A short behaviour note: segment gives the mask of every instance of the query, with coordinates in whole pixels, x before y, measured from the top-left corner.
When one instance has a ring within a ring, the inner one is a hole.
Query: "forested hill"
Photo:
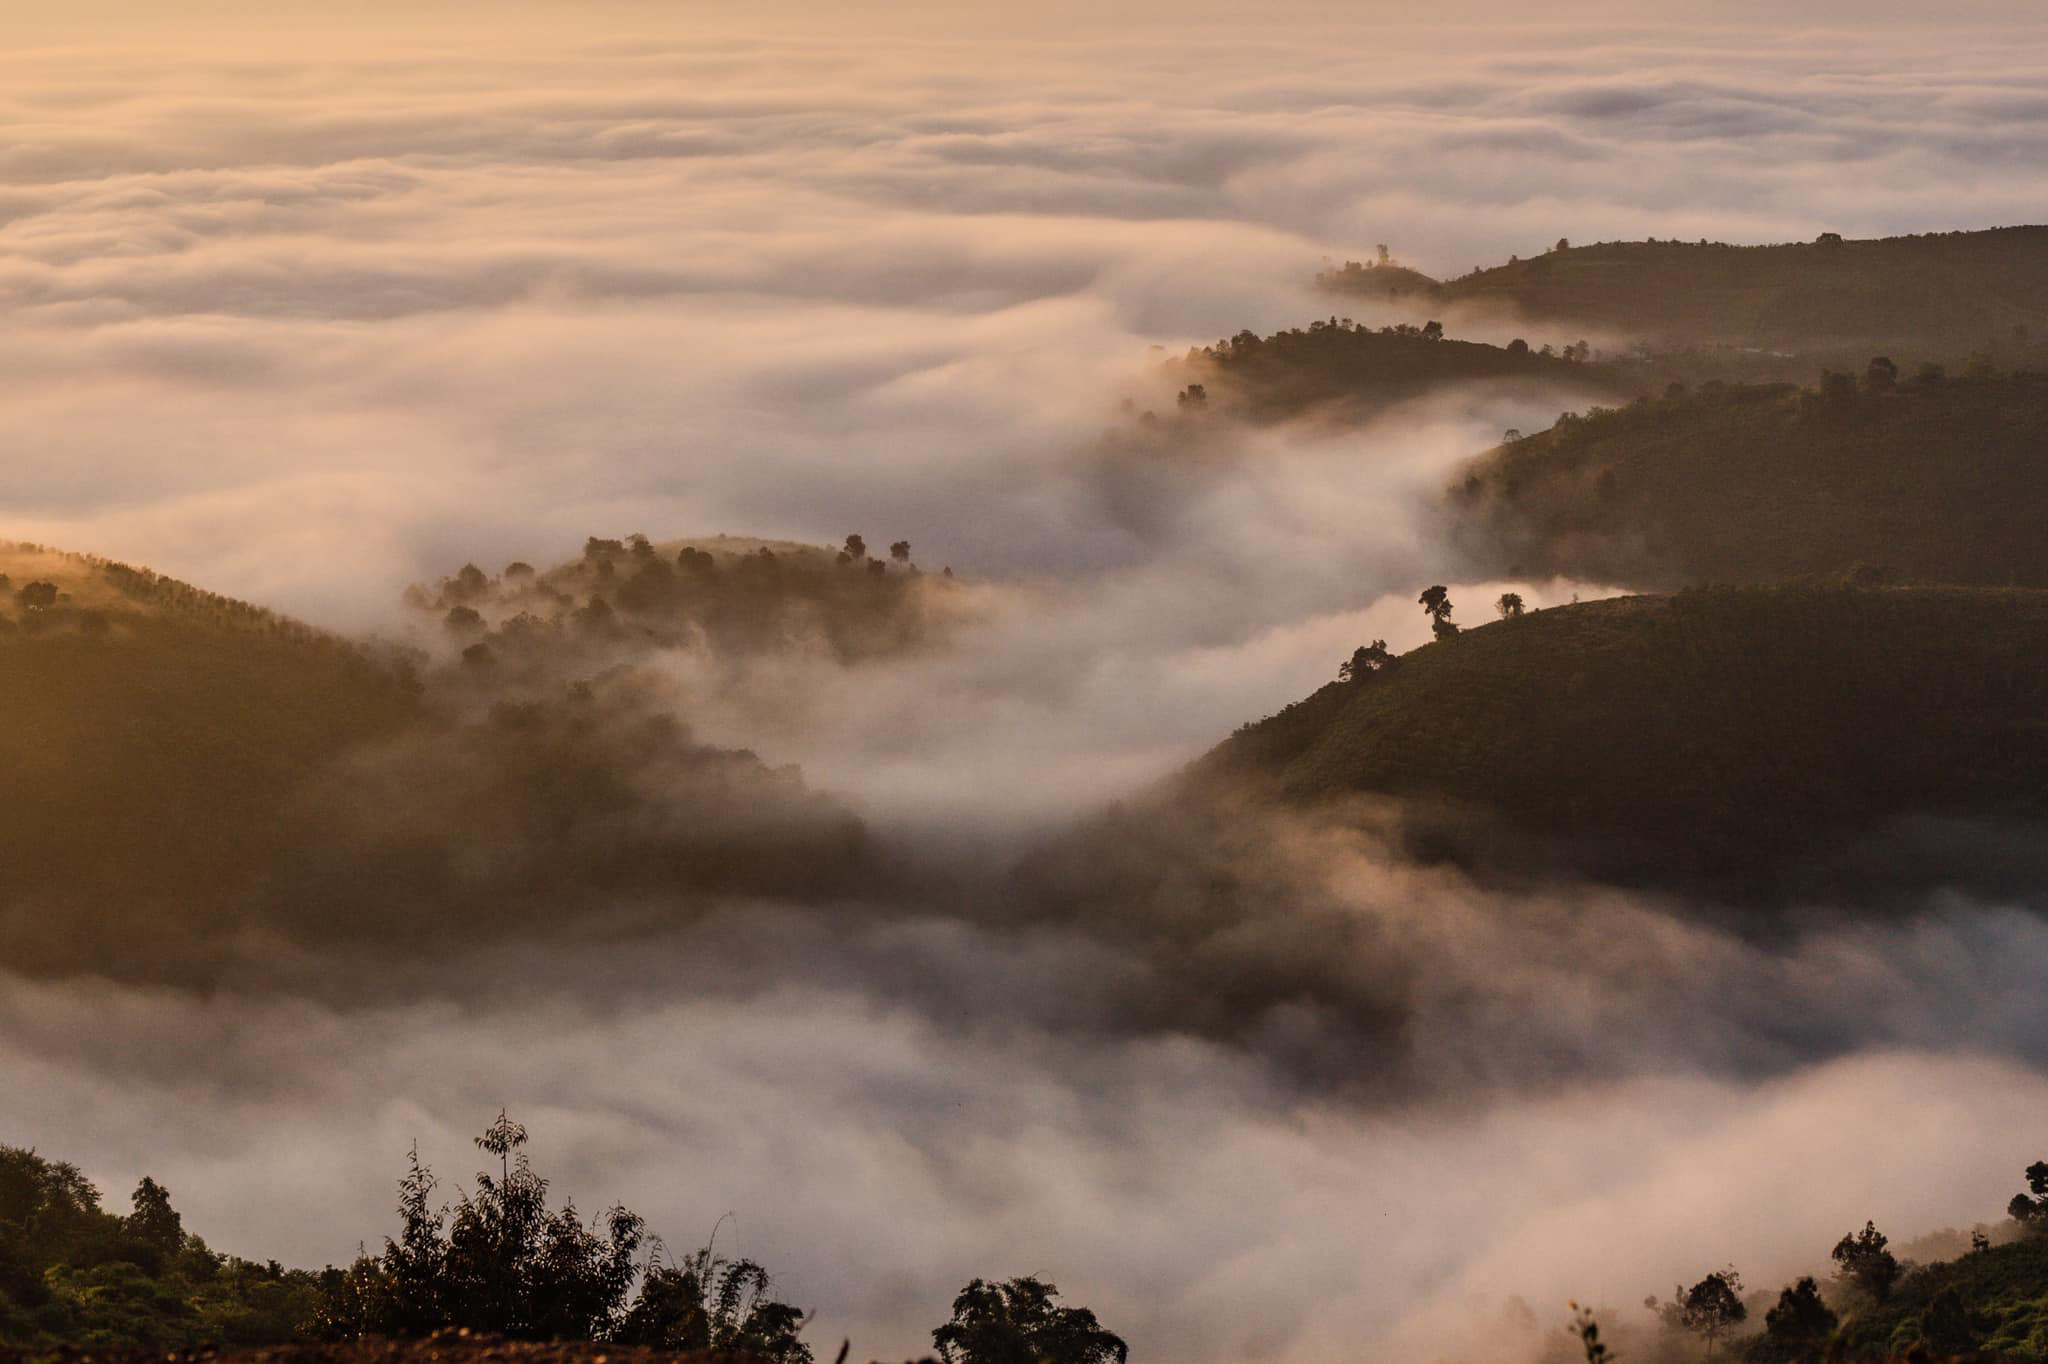
[[[1759,582],[1858,569],[1894,581],[2048,587],[2048,374],[1901,375],[1878,362],[1861,375],[1833,374],[1816,387],[1712,385],[1615,410],[1596,410],[1487,453],[1453,487],[1451,498],[1466,546],[1497,571],[1667,588],[1703,582]]]
[[[1461,632],[1323,689],[1232,737],[1192,769],[1195,781],[1248,779],[1294,801],[1373,792],[1479,818],[1484,824],[1652,855],[1652,861],[1713,873],[1762,866],[1914,814],[2042,815],[2048,791],[2048,591],[1781,587],[1704,590],[1559,607]]]
[[[1175,383],[1194,386],[1180,393],[1181,416],[1214,411],[1262,422],[1314,414],[1352,421],[1447,385],[1483,381],[1497,394],[1563,392],[1612,397],[1633,396],[1650,378],[1641,367],[1618,367],[1589,363],[1590,353],[1569,342],[1569,354],[1519,341],[1504,347],[1447,338],[1437,322],[1371,329],[1339,317],[1263,336],[1247,331],[1190,352],[1172,367]]]
[[[707,600],[741,621],[790,595],[773,554],[731,552],[745,570],[694,549],[673,561],[602,539],[582,570],[542,593],[529,569],[506,604],[478,569],[474,601],[515,611],[500,661],[474,651],[487,626],[477,609],[438,602],[434,654],[355,645],[251,606],[135,568],[28,546],[0,550],[0,781],[17,796],[0,828],[0,926],[12,971],[213,984],[282,944],[319,944],[372,954],[480,931],[579,934],[659,889],[662,913],[689,916],[718,895],[855,896],[881,873],[862,826],[847,808],[748,751],[701,743],[675,714],[671,695],[631,665],[651,622]],[[907,578],[825,560],[809,576],[835,580],[804,599],[807,623],[855,609],[885,617]]]
[[[1820,239],[1815,242],[1757,246],[1655,241],[1565,246],[1438,284],[1419,276],[1381,282],[1378,270],[1330,271],[1320,276],[1326,287],[1354,293],[1370,284],[1382,296],[1396,283],[1434,304],[1488,307],[1515,317],[1625,335],[1657,344],[1718,344],[1812,351],[1842,346],[1890,347],[1960,354],[2020,329],[2048,335],[2048,227],[2029,226],[1863,240]]]

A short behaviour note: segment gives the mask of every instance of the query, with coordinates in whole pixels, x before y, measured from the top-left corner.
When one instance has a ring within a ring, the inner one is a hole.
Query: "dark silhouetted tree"
[[[1569,1305],[1574,1314],[1570,1329],[1582,1344],[1586,1364],[1610,1364],[1613,1356],[1608,1346],[1601,1340],[1599,1327],[1590,1308],[1582,1308],[1575,1301]]]
[[[954,1299],[952,1319],[933,1331],[934,1346],[947,1364],[1124,1364],[1128,1351],[1124,1340],[1102,1328],[1088,1308],[1056,1306],[1057,1287],[1029,1276],[998,1284],[975,1279]]]
[[[906,539],[891,543],[890,552],[892,559],[899,562],[908,562],[911,557],[911,544]]]
[[[647,1267],[639,1294],[613,1337],[620,1343],[667,1351],[727,1351],[779,1364],[810,1364],[813,1352],[798,1338],[805,1318],[799,1309],[769,1297],[770,1277],[755,1261],[719,1259],[708,1246],[676,1264],[663,1263],[658,1245],[655,1256]]]
[[[864,539],[860,534],[850,534],[845,538],[843,553],[851,560],[866,559],[867,551]]]
[[[386,1241],[382,1263],[386,1298],[382,1320],[367,1328],[402,1336],[423,1335],[445,1324],[448,1319],[442,1285],[447,1251],[442,1235],[445,1213],[431,1204],[431,1196],[438,1183],[428,1168],[420,1161],[416,1142],[408,1154],[408,1170],[399,1183],[400,1238]]]
[[[1458,633],[1458,627],[1449,620],[1454,608],[1448,596],[1447,588],[1442,585],[1432,585],[1419,595],[1418,602],[1431,619],[1433,636],[1440,641]]]
[[[1193,383],[1186,386],[1177,396],[1177,405],[1183,410],[1204,408],[1207,402],[1206,388],[1203,384]]]
[[[645,1233],[641,1219],[618,1205],[587,1226],[571,1202],[554,1212],[546,1206],[547,1182],[533,1172],[521,1152],[527,1133],[502,1112],[476,1144],[501,1160],[499,1172],[479,1172],[474,1193],[460,1197],[452,1218],[430,1202],[436,1181],[414,1152],[400,1187],[401,1233],[378,1260],[364,1259],[336,1278],[321,1316],[325,1332],[336,1335],[416,1335],[451,1325],[521,1339],[603,1339],[617,1327],[637,1273],[634,1257]]]
[[[1508,620],[1520,618],[1525,613],[1525,604],[1520,594],[1511,591],[1501,594],[1495,606],[1501,619]]]
[[[1815,1280],[1807,1275],[1781,1291],[1778,1302],[1765,1313],[1765,1332],[1750,1356],[1761,1364],[1786,1364],[1818,1357],[1821,1348],[1837,1326],[1838,1318],[1822,1299]]]
[[[1718,1339],[1746,1319],[1747,1311],[1741,1299],[1742,1286],[1739,1274],[1731,1268],[1709,1274],[1691,1288],[1678,1290],[1676,1322],[1684,1329],[1701,1337],[1705,1343],[1707,1357],[1711,1360]]]
[[[1423,339],[1430,341],[1441,341],[1444,336],[1444,328],[1442,322],[1435,320],[1429,320],[1423,327],[1421,333]]]
[[[125,1226],[130,1235],[164,1253],[174,1253],[182,1247],[185,1239],[180,1215],[172,1207],[167,1191],[152,1178],[145,1176],[134,1190],[132,1197],[133,1212],[125,1219]]]
[[[1357,648],[1351,656],[1340,665],[1337,679],[1342,682],[1360,682],[1393,664],[1394,658],[1384,639],[1375,639],[1371,644]]]
[[[2024,1172],[2032,1197],[2025,1194],[2015,1195],[2008,1205],[2008,1213],[2013,1219],[2034,1229],[2048,1228],[2048,1162],[2037,1161],[2029,1166]]]
[[[1521,338],[1513,338],[1505,349],[1510,356],[1525,356],[1529,354],[1530,347],[1527,341]]]
[[[1887,391],[1896,387],[1899,375],[1898,366],[1888,357],[1879,356],[1871,359],[1866,367],[1865,378],[1866,387],[1874,391]]]
[[[59,594],[55,584],[44,579],[27,583],[16,594],[16,600],[25,612],[37,612],[44,611],[55,605]]]
[[[1863,1230],[1842,1237],[1830,1254],[1843,1275],[1877,1302],[1885,1302],[1902,1271],[1898,1261],[1887,1249],[1888,1239],[1868,1220]]]

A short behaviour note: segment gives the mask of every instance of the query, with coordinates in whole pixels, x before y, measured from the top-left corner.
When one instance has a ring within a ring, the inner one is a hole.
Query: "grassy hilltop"
[[[2048,807],[2048,591],[1781,587],[1707,590],[1560,607],[1474,629],[1418,649],[1355,681],[1332,683],[1276,715],[1246,727],[1197,765],[1196,776],[1249,778],[1297,801],[1373,792],[1481,817],[1530,834],[1642,849],[1671,864],[1737,868],[1802,853],[1900,816],[1923,813],[2041,815]]]
[[[1899,376],[1877,365],[1859,379],[1836,374],[1812,391],[1784,385],[1709,387],[1619,409],[1596,410],[1487,453],[1473,465],[1451,495],[1469,547],[1503,570],[1663,587],[1705,582],[1763,582],[1862,567],[1897,581],[2048,586],[2048,374]]]
[[[1753,246],[1668,241],[1620,242],[1561,248],[1440,283],[1406,272],[1383,281],[1377,269],[1328,271],[1320,277],[1326,288],[1371,297],[1412,297],[1443,306],[1461,305],[1527,319],[1624,334],[1658,345],[1706,344],[1814,351],[1846,346],[1904,347],[1947,352],[1973,349],[1991,338],[2010,338],[2017,327],[2048,334],[2048,227],[2027,226],[1868,240],[1821,239],[1814,242]]]

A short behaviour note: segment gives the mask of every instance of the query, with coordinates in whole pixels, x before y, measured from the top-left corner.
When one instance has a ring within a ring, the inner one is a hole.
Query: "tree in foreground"
[[[346,1271],[331,1272],[318,1325],[328,1337],[419,1336],[448,1326],[528,1340],[612,1340],[671,1348],[741,1349],[777,1364],[808,1364],[810,1353],[797,1338],[804,1317],[796,1308],[771,1300],[767,1273],[753,1262],[715,1259],[709,1248],[675,1265],[663,1264],[658,1250],[643,1272],[634,1259],[645,1238],[643,1219],[618,1204],[587,1224],[571,1202],[550,1210],[547,1181],[533,1171],[523,1153],[527,1132],[502,1112],[475,1144],[501,1161],[499,1170],[478,1173],[474,1193],[460,1195],[452,1209],[434,1205],[435,1178],[414,1153],[400,1189],[401,1232],[378,1257],[364,1256]],[[636,1278],[642,1287],[628,1307]]]
[[[1707,1358],[1711,1360],[1718,1340],[1746,1319],[1747,1311],[1741,1299],[1742,1282],[1738,1273],[1731,1268],[1709,1274],[1691,1288],[1678,1290],[1676,1324],[1705,1341]]]
[[[775,1364],[812,1364],[812,1351],[798,1338],[805,1320],[799,1309],[769,1297],[770,1276],[754,1261],[719,1259],[708,1246],[676,1263],[663,1263],[659,1249],[647,1269],[640,1294],[612,1338],[619,1343],[669,1351],[732,1351]]]
[[[1092,1311],[1085,1308],[1056,1306],[1057,1288],[1032,1276],[995,1284],[976,1278],[954,1300],[952,1319],[933,1331],[934,1346],[945,1364],[1117,1364],[1124,1364],[1129,1350],[1121,1338],[1101,1327]]]
[[[1902,1272],[1902,1267],[1887,1248],[1888,1239],[1869,1220],[1862,1231],[1845,1235],[1830,1253],[1842,1275],[1878,1303],[1885,1302]]]
[[[1751,1349],[1752,1360],[1781,1364],[1817,1357],[1838,1324],[1837,1314],[1821,1299],[1815,1279],[1807,1275],[1781,1291],[1778,1303],[1766,1312],[1764,1334]]]

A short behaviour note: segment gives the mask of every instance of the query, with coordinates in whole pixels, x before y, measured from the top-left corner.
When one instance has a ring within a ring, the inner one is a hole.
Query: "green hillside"
[[[1478,628],[1416,650],[1355,682],[1335,683],[1232,737],[1193,769],[1199,779],[1249,779],[1294,800],[1376,792],[1514,830],[1651,853],[1670,866],[1690,862],[1708,872],[1797,855],[1908,813],[2048,814],[2048,593],[2034,591],[1786,587],[1704,590],[1565,606]]]
[[[2048,374],[1894,379],[1881,369],[1859,381],[1840,375],[1813,390],[1784,386],[1717,386],[1560,421],[1555,428],[1495,449],[1476,462],[1451,495],[1465,545],[1496,570],[1662,588],[1704,582],[1763,582],[1861,567],[1901,581],[2048,586],[2048,409]]]
[[[2039,1362],[2048,1359],[2048,1238],[2029,1233],[2019,1239],[1912,1270],[1882,1303],[1862,1303],[1845,1324],[1846,1353],[1858,1358],[1905,1352],[1927,1340],[1933,1325],[1939,1354],[1967,1345],[1999,1360]],[[1941,1325],[1953,1322],[1948,1331],[1961,1339],[1940,1342]]]
[[[1411,285],[1418,302],[1479,308],[1520,319],[1624,335],[1658,345],[1713,344],[1814,352],[1847,345],[1960,353],[2023,329],[2048,335],[2048,227],[2013,227],[1868,240],[1832,240],[1763,246],[1665,241],[1603,243],[1558,249],[1435,285],[1423,280],[1378,280],[1376,270],[1324,273],[1325,287]]]

